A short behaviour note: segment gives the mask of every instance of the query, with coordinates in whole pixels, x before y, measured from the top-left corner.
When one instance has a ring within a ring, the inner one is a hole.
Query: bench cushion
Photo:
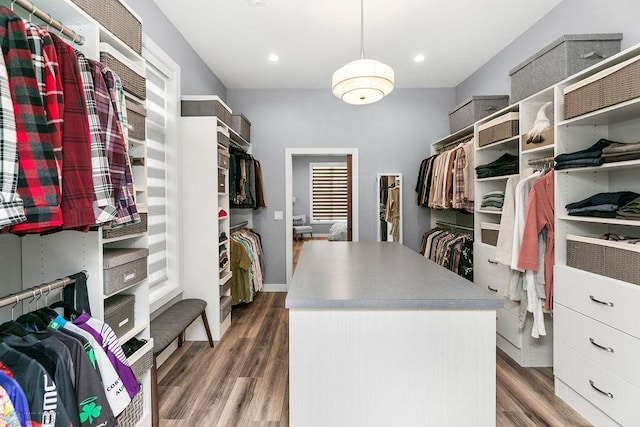
[[[153,351],[155,355],[162,351],[172,342],[195,320],[199,317],[206,307],[206,301],[199,299],[184,299],[179,301],[151,321],[150,326],[150,335],[154,341],[154,346]]]
[[[293,228],[295,233],[297,234],[312,233],[313,231],[313,227],[311,226],[294,226]]]

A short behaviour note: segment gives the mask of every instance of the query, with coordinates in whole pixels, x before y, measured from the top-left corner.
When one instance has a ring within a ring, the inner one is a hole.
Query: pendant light
[[[377,102],[392,91],[394,87],[394,73],[392,68],[387,65],[376,60],[364,58],[364,25],[363,0],[361,0],[361,55],[360,59],[348,63],[336,71],[332,77],[332,90],[334,95],[348,104],[361,105]]]

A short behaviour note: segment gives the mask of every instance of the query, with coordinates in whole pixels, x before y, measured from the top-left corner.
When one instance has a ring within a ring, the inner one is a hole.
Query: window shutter
[[[150,287],[164,283],[168,280],[167,269],[167,211],[166,207],[167,199],[166,194],[167,180],[166,173],[168,166],[166,160],[166,115],[168,114],[165,102],[166,96],[166,76],[159,70],[147,62],[147,97],[146,102],[147,110],[147,163],[148,219],[148,239],[149,247],[148,274]]]
[[[317,222],[331,222],[347,219],[347,169],[346,164],[342,163],[338,164],[334,163],[317,163],[311,165],[312,171],[311,183],[312,197],[312,221]]]

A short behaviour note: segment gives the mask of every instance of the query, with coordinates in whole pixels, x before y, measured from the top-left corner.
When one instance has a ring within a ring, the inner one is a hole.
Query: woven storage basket
[[[128,92],[142,100],[146,100],[146,79],[135,71],[117,59],[109,53],[105,52],[100,52],[100,62],[110,67],[121,79],[124,90]]]
[[[204,116],[215,116],[225,124],[230,127],[232,126],[232,114],[230,109],[216,96],[212,96],[210,97],[183,97],[181,104],[181,114],[183,117]]]
[[[634,58],[617,66],[613,66],[586,79],[588,83],[580,82],[564,89],[564,118],[568,119],[634,99],[640,97],[640,58]]]
[[[133,224],[113,228],[111,227],[103,227],[103,238],[108,239],[120,237],[128,235],[137,234],[147,232],[148,225],[147,217],[147,213],[139,213],[140,217],[140,222]]]
[[[220,299],[220,322],[223,322],[231,312],[232,302],[232,297],[230,296],[222,296]]]
[[[129,137],[134,138],[140,140],[145,140],[146,136],[146,132],[145,125],[147,112],[146,112],[145,108],[140,105],[136,104],[132,102],[127,102],[127,119],[129,126],[129,131],[128,133]]]
[[[640,286],[640,252],[631,249],[636,249],[634,245],[617,242],[613,243],[595,238],[591,239],[581,237],[577,237],[582,240],[574,240],[568,235],[567,244],[567,265],[582,270],[635,284]],[[628,245],[629,249],[625,249],[623,245]],[[581,241],[587,239],[594,242]]]
[[[223,295],[231,288],[231,284],[232,282],[231,280],[227,280],[224,284],[220,285],[219,286],[220,294]]]
[[[77,5],[123,42],[134,50],[138,54],[142,55],[142,24],[119,0],[71,0]]]
[[[144,390],[141,385],[141,391],[134,397],[129,405],[125,409],[117,418],[117,425],[123,427],[135,427],[142,417],[143,411],[143,394]]]
[[[514,113],[508,113],[492,120],[480,126],[479,127],[478,146],[484,146],[505,139],[510,138],[519,134],[519,125],[518,112]]]
[[[488,244],[493,246],[497,245],[498,236],[499,232],[499,224],[487,223],[482,222],[481,225],[481,239],[482,243]]]
[[[218,167],[220,168],[227,169],[229,168],[229,164],[230,158],[229,153],[218,149]]]
[[[142,355],[136,362],[131,365],[134,374],[138,380],[140,382],[143,375],[150,370],[153,363],[153,350],[151,347],[147,352]]]
[[[230,145],[230,141],[229,137],[221,132],[217,132],[217,142],[219,146],[221,146],[225,147],[228,152],[228,148]]]
[[[248,142],[250,142],[250,132],[251,122],[241,113],[234,114],[232,116],[232,129],[234,130],[243,138]]]

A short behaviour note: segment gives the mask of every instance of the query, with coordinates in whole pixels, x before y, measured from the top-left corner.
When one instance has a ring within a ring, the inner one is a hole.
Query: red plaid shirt
[[[64,220],[63,229],[79,229],[83,231],[88,231],[90,225],[95,224],[95,216],[93,210],[93,200],[94,196],[91,157],[91,152],[88,117],[79,66],[73,49],[55,34],[51,34],[58,57],[58,62],[62,76],[62,81],[64,97],[64,107],[61,111],[63,120],[62,127],[63,162],[62,200],[61,207]]]
[[[58,61],[58,56],[52,39],[49,32],[42,28],[38,28],[38,33],[42,39],[43,55],[44,62],[45,90],[43,97],[45,107],[47,115],[47,122],[49,126],[54,152],[59,163],[60,168],[59,173],[62,178],[62,117],[64,105],[62,81]]]
[[[15,113],[19,162],[18,192],[23,199],[27,222],[13,226],[10,231],[18,233],[32,233],[46,231],[62,224],[62,217],[59,204],[59,186],[57,168],[45,113],[36,78],[30,50],[23,21],[8,8],[0,6],[0,42],[6,65]]]

